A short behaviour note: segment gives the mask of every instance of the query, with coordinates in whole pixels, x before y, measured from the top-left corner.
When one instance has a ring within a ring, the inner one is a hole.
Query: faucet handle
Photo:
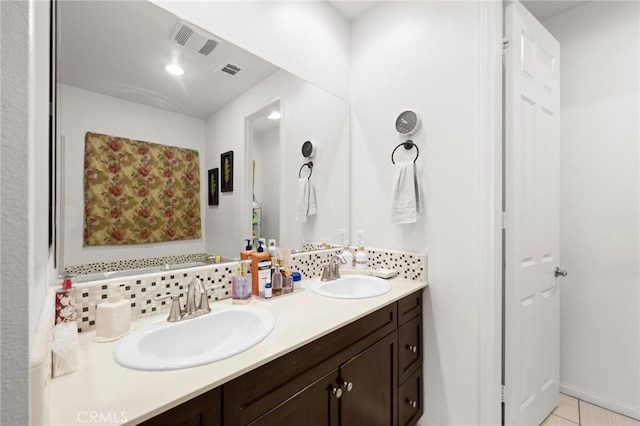
[[[161,296],[155,297],[154,300],[159,301],[163,301],[167,299],[171,298],[172,300],[169,316],[167,318],[167,322],[174,322],[178,321],[182,318],[183,314],[182,308],[180,304],[179,294],[169,294]]]
[[[322,270],[321,281],[326,282],[324,281],[328,281],[331,279],[330,276],[330,269],[329,265],[325,265]]]
[[[211,310],[208,300],[208,292],[216,289],[221,288],[224,286],[221,284],[215,284],[217,285],[213,285],[205,287],[203,285],[203,290],[204,290],[201,294],[198,309],[202,310],[203,313],[209,313]]]

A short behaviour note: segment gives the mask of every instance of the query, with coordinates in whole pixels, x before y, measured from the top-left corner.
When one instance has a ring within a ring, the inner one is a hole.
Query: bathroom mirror
[[[153,3],[145,1],[58,1],[57,105],[60,194],[60,268],[75,265],[206,252],[236,259],[252,232],[252,184],[254,155],[248,147],[257,125],[257,113],[275,102],[280,113],[275,148],[268,148],[269,154],[255,163],[261,189],[268,188],[260,202],[269,206],[270,221],[277,222],[277,235],[260,235],[276,239],[278,246],[301,250],[306,241],[340,243],[341,229],[348,234],[349,212],[349,106],[347,102],[279,68],[215,35],[215,29],[199,29]],[[199,150],[202,238],[159,243],[128,245],[83,246],[84,197],[83,192],[84,139],[86,131]],[[318,146],[311,182],[314,186],[318,213],[303,222],[296,221],[300,166],[307,161],[299,151],[305,140],[313,140]],[[221,154],[232,151],[234,190],[219,193],[217,205],[208,205],[207,172],[221,166]],[[173,41],[181,31],[193,31],[200,45],[178,44]],[[167,64],[180,64],[185,72],[182,76],[169,75],[164,68]]]

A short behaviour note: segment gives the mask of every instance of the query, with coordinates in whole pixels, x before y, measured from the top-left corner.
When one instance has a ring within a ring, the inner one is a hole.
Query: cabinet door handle
[[[341,388],[335,388],[335,386],[332,390],[333,393],[337,399],[341,398],[343,391]]]
[[[411,400],[408,398],[407,397],[406,401],[412,408],[416,408],[417,406],[417,402],[413,400]]]
[[[417,351],[417,346],[412,345],[408,345],[407,343],[406,349],[410,351],[411,352],[416,353]]]
[[[343,386],[349,393],[353,388],[353,383],[351,382],[346,382],[346,380],[343,384]]]

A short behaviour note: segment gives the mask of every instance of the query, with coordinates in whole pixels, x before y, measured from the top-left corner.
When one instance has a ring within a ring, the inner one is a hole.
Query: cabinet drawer
[[[404,324],[399,328],[398,337],[398,372],[399,384],[403,383],[410,375],[420,368],[423,362],[423,336],[422,317],[421,315],[412,319],[408,322]]]
[[[423,414],[423,392],[422,371],[421,367],[401,385],[398,392],[398,425],[402,426],[409,425],[415,425]]]
[[[422,289],[398,301],[398,325],[402,325],[411,319],[421,314],[422,314],[422,310],[423,302],[422,298],[423,294],[423,290]]]

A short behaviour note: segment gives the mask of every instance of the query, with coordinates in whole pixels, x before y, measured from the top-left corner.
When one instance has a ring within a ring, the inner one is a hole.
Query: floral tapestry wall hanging
[[[85,209],[83,246],[133,244],[201,238],[199,155],[197,150],[188,149],[87,132],[85,137],[84,190]]]

